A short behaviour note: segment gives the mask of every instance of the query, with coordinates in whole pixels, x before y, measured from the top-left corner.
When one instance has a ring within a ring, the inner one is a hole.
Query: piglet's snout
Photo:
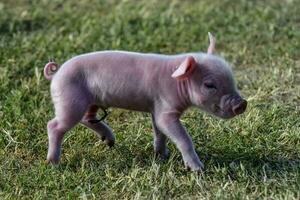
[[[238,115],[244,113],[245,109],[246,111],[247,105],[247,101],[241,98],[238,98],[233,101],[234,103],[233,107],[232,105],[232,110],[235,115]]]

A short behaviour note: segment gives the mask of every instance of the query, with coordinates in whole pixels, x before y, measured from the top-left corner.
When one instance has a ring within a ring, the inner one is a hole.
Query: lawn
[[[300,199],[300,0],[256,0],[252,1],[240,0],[163,1],[153,0],[130,1],[90,0],[75,1],[69,0],[0,0],[0,185],[0,199],[210,199]],[[46,164],[47,144],[46,124],[54,115],[49,90],[49,82],[43,77],[42,69],[51,57],[58,63],[62,63],[73,56],[87,52],[112,49],[170,54],[199,51],[206,51],[208,41],[207,31],[214,33],[217,39],[217,49],[219,54],[227,59],[232,65],[239,88],[248,101],[248,109],[243,115],[227,121],[215,118],[197,109],[189,109],[182,118],[182,122],[187,128],[194,142],[196,149],[206,168],[202,175],[185,170],[180,154],[172,143],[168,144],[171,154],[169,160],[163,161],[154,156],[152,144],[152,132],[150,118],[148,114],[110,108],[107,120],[116,135],[116,146],[110,149],[90,131],[79,125],[65,136],[61,164],[55,167]]]

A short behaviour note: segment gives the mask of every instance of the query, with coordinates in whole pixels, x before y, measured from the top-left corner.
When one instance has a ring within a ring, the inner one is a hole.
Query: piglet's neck
[[[178,80],[177,83],[177,89],[179,100],[179,102],[178,109],[182,112],[192,105],[191,96],[190,87],[191,89],[191,84],[189,79],[185,79],[181,80]]]

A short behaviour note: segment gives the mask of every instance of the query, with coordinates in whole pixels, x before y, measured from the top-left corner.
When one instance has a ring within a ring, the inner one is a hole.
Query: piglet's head
[[[221,118],[227,119],[243,113],[246,109],[247,105],[247,101],[241,97],[233,77],[231,69],[227,62],[221,57],[214,55],[215,51],[215,39],[209,32],[209,37],[210,43],[206,54],[203,54],[187,56],[185,59],[171,76],[178,81],[188,81],[187,87],[188,95],[192,103],[196,106],[212,114]]]

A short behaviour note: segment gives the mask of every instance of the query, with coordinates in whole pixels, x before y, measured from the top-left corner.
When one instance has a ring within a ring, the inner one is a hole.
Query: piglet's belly
[[[152,100],[142,95],[129,95],[125,97],[123,96],[113,95],[109,94],[111,95],[106,94],[105,97],[99,98],[97,99],[95,103],[100,106],[105,108],[112,107],[125,109],[130,110],[145,112],[151,112],[153,105]]]

